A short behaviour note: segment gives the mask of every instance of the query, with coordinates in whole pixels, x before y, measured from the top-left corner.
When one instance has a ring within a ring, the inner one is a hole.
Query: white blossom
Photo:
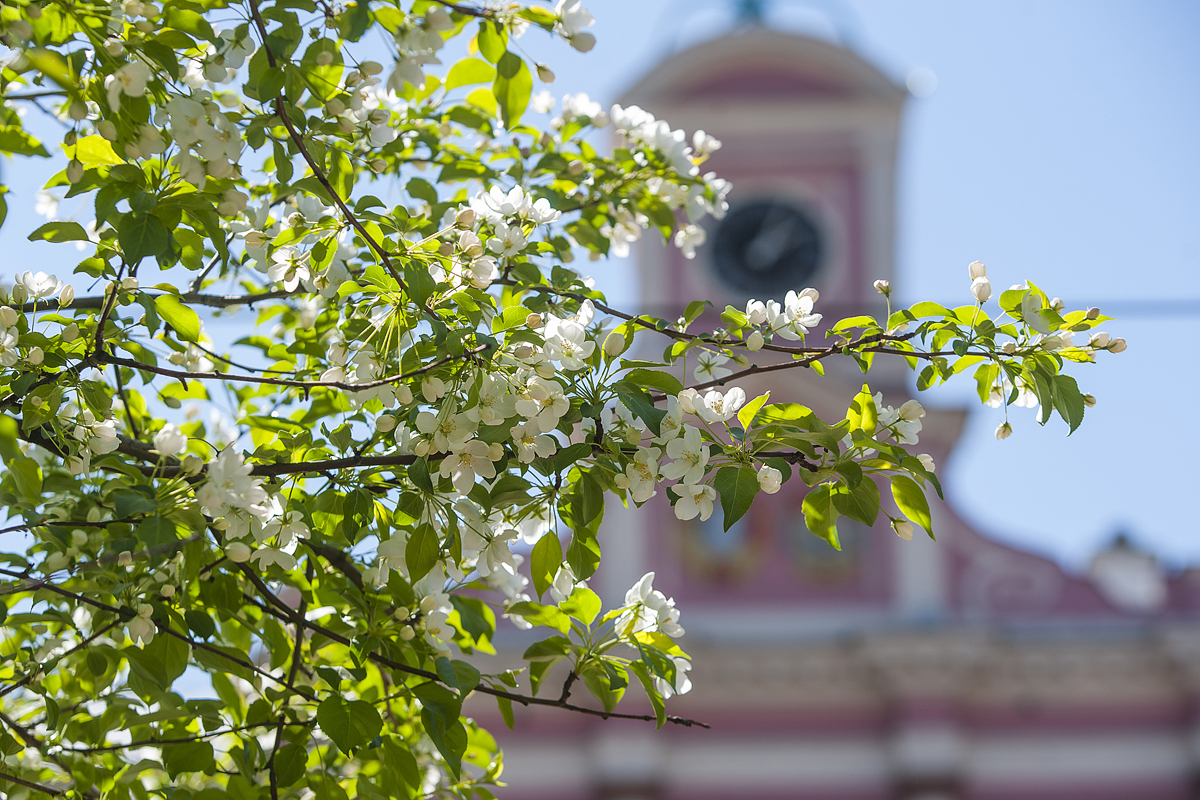
[[[782,484],[782,473],[777,469],[768,465],[762,465],[758,471],[757,477],[760,490],[767,494],[773,494],[778,492]]]
[[[678,499],[674,507],[675,516],[681,520],[690,520],[698,516],[702,522],[706,520],[713,514],[713,502],[716,498],[716,492],[714,488],[707,485],[685,484],[677,484],[669,488]]]
[[[747,399],[744,390],[739,387],[734,387],[724,394],[717,390],[709,391],[704,395],[702,405],[696,405],[696,412],[701,418],[710,423],[724,422],[734,417]]]
[[[669,480],[677,480],[687,484],[694,484],[702,480],[710,457],[709,447],[703,441],[700,430],[692,426],[684,426],[684,433],[682,437],[673,439],[666,445],[666,455],[675,460],[663,466],[661,470],[662,477]]]
[[[161,455],[174,455],[181,452],[187,448],[188,438],[177,426],[168,422],[154,437],[155,448]]]

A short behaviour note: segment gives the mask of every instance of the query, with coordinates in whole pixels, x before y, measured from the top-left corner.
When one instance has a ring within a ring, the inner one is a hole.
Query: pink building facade
[[[954,515],[953,497],[932,507],[938,540],[900,541],[887,526],[842,525],[841,553],[806,532],[800,510],[805,486],[795,479],[725,533],[717,516],[707,523],[680,523],[662,497],[635,511],[610,504],[601,536],[606,563],[590,585],[615,604],[645,571],[656,570],[655,586],[678,600],[687,634],[681,644],[694,657],[693,691],[670,702],[668,712],[709,722],[710,730],[609,721],[551,711],[518,710],[516,731],[506,732],[494,707],[475,699],[471,708],[498,736],[507,753],[504,798],[571,800],[1158,800],[1200,798],[1200,574],[1164,575],[1151,558],[1120,544],[1097,557],[1088,576],[1069,575],[1045,559],[987,540]],[[687,131],[701,127],[724,142],[710,166],[734,185],[728,219],[709,229],[709,242],[692,262],[650,240],[638,252],[643,310],[669,318],[690,298],[710,298],[718,308],[813,285],[822,292],[818,309],[830,316],[881,310],[870,282],[893,277],[895,157],[906,93],[855,54],[822,41],[757,29],[699,45],[662,63],[624,97]],[[862,375],[832,368],[824,381],[790,371],[770,381],[740,383],[750,396],[771,387],[776,397],[802,401],[827,418],[839,418]],[[926,416],[920,447],[944,465],[961,431],[966,410],[941,410]],[[905,372],[884,367],[869,378],[893,406],[908,398]],[[516,650],[525,639],[515,632],[500,642]]]

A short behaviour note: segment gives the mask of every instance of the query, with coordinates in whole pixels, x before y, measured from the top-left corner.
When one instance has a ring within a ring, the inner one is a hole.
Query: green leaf
[[[371,742],[382,730],[383,722],[378,712],[371,704],[361,700],[350,701],[340,696],[332,695],[321,702],[317,710],[317,721],[323,731],[337,746],[344,753],[365,746]]]
[[[533,82],[531,73],[522,58],[510,52],[506,52],[500,59],[497,65],[497,76],[493,84],[492,93],[497,102],[504,127],[510,130],[516,126],[527,107],[532,93]]]
[[[9,459],[7,465],[16,483],[19,494],[29,502],[37,502],[41,500],[42,486],[42,474],[38,463],[32,458],[21,455]]]
[[[1057,375],[1054,379],[1054,406],[1069,427],[1069,435],[1075,431],[1082,422],[1086,407],[1083,396],[1079,390],[1075,379],[1068,375]]]
[[[870,527],[874,524],[879,512],[880,496],[878,487],[870,477],[861,480],[852,488],[839,484],[832,489],[831,495],[834,506],[841,515]]]
[[[216,39],[213,29],[206,19],[199,13],[176,6],[168,5],[164,10],[164,20],[168,26],[175,29],[215,43]]]
[[[125,648],[122,653],[129,662],[132,671],[158,688],[166,690],[184,673],[188,662],[189,648],[187,644],[177,638],[160,631],[150,643],[141,648],[134,646]]]
[[[576,588],[568,599],[559,605],[559,610],[571,617],[580,621],[585,625],[591,625],[601,609],[602,604],[598,595],[590,589],[581,586]]]
[[[86,231],[79,223],[66,221],[56,221],[44,224],[31,233],[27,237],[29,241],[38,241],[42,240],[57,243],[72,241],[90,241]]]
[[[878,418],[878,410],[868,384],[864,384],[859,393],[855,396],[847,413],[847,419],[851,425],[852,429],[861,429],[869,435],[873,434],[877,426]]]
[[[506,307],[492,319],[492,331],[495,333],[513,329],[524,325],[530,313],[528,309],[519,305]]]
[[[167,229],[163,221],[153,214],[131,212],[125,215],[117,225],[117,240],[127,260],[132,263],[140,262],[145,256],[156,256],[162,253],[168,248],[169,242]]]
[[[216,631],[216,626],[211,617],[201,609],[192,609],[185,612],[184,617],[189,629],[198,636],[202,638],[207,638],[213,636]]]
[[[480,671],[465,661],[454,660],[444,657],[438,657],[435,661],[435,665],[438,676],[448,686],[456,690],[463,697],[478,685],[480,680]]]
[[[928,502],[922,489],[912,478],[905,475],[894,475],[891,480],[891,489],[893,497],[900,511],[910,520],[922,526],[932,538],[931,517]]]
[[[282,787],[291,786],[302,778],[305,774],[308,755],[307,747],[300,743],[291,743],[280,748],[274,759],[274,766],[277,780]]]
[[[662,420],[666,415],[666,411],[655,407],[649,394],[638,388],[622,381],[617,384],[618,397],[628,410],[643,420],[654,435],[658,436],[662,433],[660,428]]]
[[[654,388],[670,395],[678,395],[684,388],[681,382],[673,375],[665,371],[641,368],[631,370],[622,377],[622,381],[640,386]]]
[[[553,628],[565,634],[570,630],[570,621],[567,615],[554,606],[540,604],[527,601],[514,604],[508,608],[508,613],[520,616],[532,624]]]
[[[176,527],[175,523],[163,516],[156,514],[145,519],[138,527],[137,535],[139,540],[148,547],[156,547],[177,540]]]
[[[414,687],[412,691],[422,705],[422,721],[428,735],[445,759],[456,777],[460,774],[462,757],[466,750],[468,740],[466,731],[459,719],[461,711],[461,699],[444,687],[434,683],[426,683]]]
[[[421,525],[414,530],[406,544],[405,553],[406,564],[412,581],[418,580],[431,570],[440,556],[440,542],[436,532],[431,525]]]
[[[753,422],[759,411],[769,398],[770,392],[768,391],[749,402],[738,412],[737,417],[743,428],[748,430]]]
[[[717,471],[714,481],[714,487],[720,496],[723,513],[723,526],[726,531],[748,511],[759,490],[759,485],[756,472],[750,466],[726,466]]]
[[[803,502],[802,509],[807,529],[819,538],[823,539],[836,549],[841,549],[836,527],[838,513],[832,502],[829,484],[822,484],[809,491]]]
[[[173,294],[165,293],[155,297],[154,301],[155,309],[159,316],[166,321],[182,340],[190,342],[198,342],[200,334],[200,321],[196,312],[181,302],[178,297]]]
[[[479,32],[476,39],[479,51],[486,59],[494,64],[499,62],[506,52],[507,42],[507,31],[502,24],[481,19]]]
[[[117,516],[123,518],[150,513],[157,511],[158,505],[152,489],[147,486],[132,486],[125,490],[116,491],[113,496],[114,507]]]
[[[575,530],[566,553],[566,559],[577,579],[585,580],[595,573],[600,561],[601,555],[598,541],[595,534],[595,530],[588,526]]]
[[[644,663],[633,662],[628,665],[628,669],[636,675],[653,707],[656,719],[656,729],[661,729],[666,719],[664,702],[654,686],[652,678]]]
[[[117,155],[109,141],[99,135],[91,135],[77,140],[72,155],[87,168],[99,166],[113,166],[125,163],[123,158]]]
[[[536,593],[539,599],[548,590],[561,566],[563,557],[562,547],[557,535],[551,531],[543,535],[533,547],[531,555],[531,576]]]
[[[513,730],[515,724],[512,706],[512,701],[506,697],[497,696],[496,701],[503,720],[508,729]]]
[[[469,58],[458,62],[452,67],[447,76],[444,88],[448,91],[461,86],[493,82],[496,76],[496,69],[490,64],[479,59]]]
[[[167,745],[163,747],[163,762],[172,781],[182,773],[203,772],[207,774],[214,774],[216,769],[213,746],[209,741],[195,741],[186,743]]]

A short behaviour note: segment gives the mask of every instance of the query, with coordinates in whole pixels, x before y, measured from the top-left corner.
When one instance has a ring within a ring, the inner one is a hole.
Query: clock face
[[[821,236],[811,217],[796,205],[783,200],[757,200],[737,205],[718,226],[713,243],[713,263],[719,277],[730,287],[746,294],[773,295],[789,290],[803,288],[820,266],[823,253]]]

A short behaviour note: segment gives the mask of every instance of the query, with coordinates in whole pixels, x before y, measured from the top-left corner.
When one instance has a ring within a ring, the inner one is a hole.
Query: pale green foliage
[[[726,528],[795,474],[810,487],[803,509],[810,530],[836,547],[839,516],[873,525],[881,510],[879,481],[890,485],[897,534],[931,526],[926,491],[939,488],[931,461],[914,450],[923,410],[913,401],[893,410],[865,385],[843,419],[823,420],[788,396],[747,398],[735,382],[743,375],[854,358],[866,373],[875,357],[899,358],[920,371],[919,389],[973,368],[982,401],[1055,409],[1074,431],[1089,400],[1061,367],[1125,345],[1099,334],[1081,348],[1069,338],[1103,320],[1096,312],[1065,312],[1033,286],[1003,292],[994,318],[982,264],[970,267],[975,303],[952,310],[927,302],[877,320],[863,315],[834,324],[820,343],[804,342],[821,321],[814,291],[720,312],[722,328],[695,331],[707,304],[691,303],[681,321],[630,316],[610,307],[570,265],[575,255],[621,252],[650,228],[689,255],[703,239],[700,218],[724,213],[727,184],[699,167],[716,140],[686,138],[637,108],[605,110],[578,95],[545,132],[525,125],[535,77],[552,78],[547,66],[527,63],[514,39],[545,31],[587,51],[590,16],[574,2],[556,9],[385,2],[166,0],[161,4],[19,0],[0,11],[0,35],[11,50],[1,77],[0,151],[25,158],[49,155],[12,107],[33,99],[58,105],[70,129],[60,146],[71,163],[47,184],[92,200],[95,226],[53,220],[28,236],[49,244],[84,243],[88,254],[68,282],[29,271],[0,300],[0,499],[15,531],[29,530],[36,544],[2,556],[5,644],[0,651],[0,786],[9,798],[44,792],[108,798],[146,797],[159,785],[173,798],[345,797],[489,796],[503,763],[492,737],[460,713],[469,692],[493,695],[510,724],[514,705],[538,703],[574,713],[612,713],[632,682],[648,695],[658,726],[669,721],[663,699],[689,688],[679,610],[644,577],[613,610],[582,584],[598,567],[606,495],[639,505],[663,491],[683,520],[721,512]],[[523,670],[483,675],[467,656],[492,651],[498,617],[548,634],[527,649]],[[472,40],[469,59],[440,65],[442,42],[460,36]],[[584,137],[612,123],[621,146],[602,157]],[[358,61],[381,33],[391,52],[388,66]],[[554,664],[570,663],[566,685],[536,696]],[[187,698],[203,674],[221,700]],[[237,332],[232,347],[215,346],[205,327]],[[661,361],[627,359],[635,343],[644,355],[666,345]],[[513,543],[532,543],[525,578]]]

